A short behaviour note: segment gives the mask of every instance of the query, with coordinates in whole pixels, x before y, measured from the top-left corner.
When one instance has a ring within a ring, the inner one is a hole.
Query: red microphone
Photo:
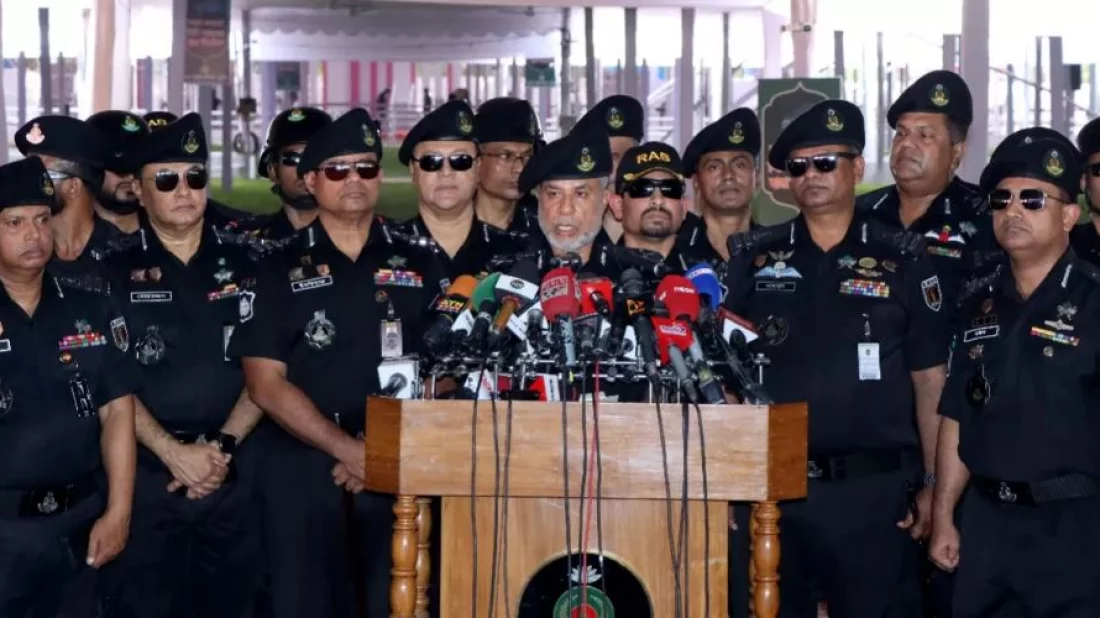
[[[560,343],[565,367],[572,367],[576,365],[576,347],[572,320],[579,315],[581,306],[580,297],[580,289],[572,270],[566,267],[560,267],[552,270],[544,276],[539,292],[540,302],[543,314],[552,327],[554,338]]]
[[[697,290],[691,280],[686,277],[678,275],[666,275],[657,286],[655,298],[667,307],[670,316],[676,319],[691,322],[697,322],[700,311],[700,298]]]
[[[610,279],[602,277],[585,277],[579,278],[581,310],[582,315],[598,314],[608,318],[612,312],[610,301],[613,297],[613,285]]]
[[[670,350],[674,348],[681,353],[686,352],[692,344],[693,336],[690,326],[678,319],[662,317],[653,317],[652,319],[661,359],[661,363],[666,366],[670,364]]]

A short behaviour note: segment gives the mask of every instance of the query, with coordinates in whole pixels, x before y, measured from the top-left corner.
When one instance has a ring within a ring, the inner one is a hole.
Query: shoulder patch
[[[920,234],[880,223],[876,221],[867,221],[868,238],[894,248],[903,257],[910,260],[914,260],[925,253],[925,241]]]
[[[792,222],[762,227],[733,235],[728,239],[727,244],[731,257],[752,251],[755,249],[790,237]]]

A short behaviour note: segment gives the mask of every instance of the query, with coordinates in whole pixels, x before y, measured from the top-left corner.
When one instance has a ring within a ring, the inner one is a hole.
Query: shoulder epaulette
[[[415,234],[413,230],[409,229],[410,225],[406,222],[404,223],[394,224],[384,223],[381,228],[386,240],[390,244],[397,244],[408,247],[422,250],[437,254],[441,252],[441,250],[436,242],[430,237]]]
[[[875,209],[880,203],[886,199],[894,189],[894,185],[888,185],[863,194],[857,197],[855,201],[855,206],[857,211],[870,211]]]
[[[904,258],[915,259],[925,252],[925,240],[920,234],[899,228],[883,224],[877,221],[869,221],[862,224],[866,226],[868,238],[896,249]]]
[[[248,250],[248,256],[254,260],[258,260],[271,251],[269,244],[262,239],[246,232],[240,232],[232,231],[216,226],[212,226],[213,231],[218,242],[225,245],[239,246]]]
[[[959,303],[972,297],[983,289],[987,288],[991,284],[1000,276],[1003,268],[1003,264],[999,264],[990,272],[972,279],[966,280],[959,298]]]
[[[731,258],[736,255],[752,251],[755,249],[789,237],[791,233],[791,222],[782,224],[762,227],[731,236],[727,242]]]
[[[989,271],[990,268],[995,267],[1004,262],[1006,255],[1001,249],[993,249],[991,250],[976,250],[971,252],[970,265],[971,272],[978,276]]]
[[[107,241],[99,251],[101,255],[100,260],[106,259],[144,245],[143,230],[139,229],[137,232],[127,235],[122,235]]]
[[[51,274],[57,285],[61,288],[77,290],[105,296],[110,294],[111,287],[109,282],[106,278],[96,274],[69,275],[63,274]]]
[[[1073,269],[1081,274],[1095,284],[1100,284],[1100,268],[1086,260],[1078,258],[1072,262]]]

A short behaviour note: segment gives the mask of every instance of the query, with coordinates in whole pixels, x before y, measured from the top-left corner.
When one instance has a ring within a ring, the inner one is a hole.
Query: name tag
[[[759,280],[755,282],[755,290],[759,292],[776,292],[791,293],[796,291],[797,281],[775,281]]]
[[[301,281],[291,282],[292,291],[296,293],[333,285],[333,279],[331,275],[328,276],[318,277]]]
[[[9,339],[0,339],[0,353],[10,352],[12,348],[11,343]]]
[[[172,302],[173,298],[173,291],[144,291],[140,292],[130,292],[130,303],[155,303]]]
[[[983,327],[975,328],[964,331],[963,338],[963,343],[968,343],[980,340],[995,338],[999,336],[1000,329],[999,325],[992,325]]]

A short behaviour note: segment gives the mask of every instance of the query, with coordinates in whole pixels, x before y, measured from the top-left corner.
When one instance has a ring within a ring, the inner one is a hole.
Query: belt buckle
[[[1018,498],[1017,495],[1006,482],[999,482],[998,497],[1000,501],[1011,504],[1016,502]]]
[[[44,515],[50,515],[57,511],[60,506],[55,496],[53,491],[48,491],[43,498],[37,505],[37,510]]]
[[[811,459],[807,463],[808,478],[813,479],[818,479],[823,477],[824,471],[819,467],[815,461]]]

